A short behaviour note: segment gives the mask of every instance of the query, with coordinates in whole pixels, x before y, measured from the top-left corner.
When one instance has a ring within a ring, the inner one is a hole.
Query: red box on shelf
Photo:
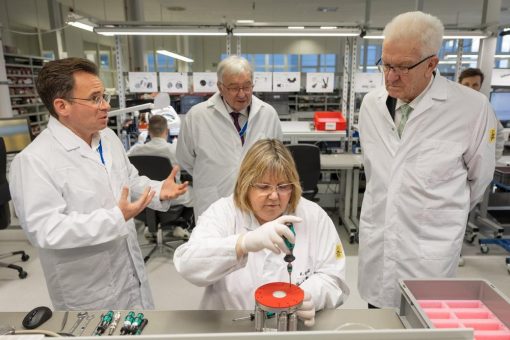
[[[315,129],[318,130],[336,131],[341,130],[346,130],[346,121],[344,117],[341,112],[315,112],[314,117],[314,121]]]

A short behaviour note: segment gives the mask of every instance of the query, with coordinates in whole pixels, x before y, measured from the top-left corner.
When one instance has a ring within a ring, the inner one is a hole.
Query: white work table
[[[340,176],[340,201],[339,208],[340,224],[343,224],[349,235],[349,239],[350,243],[354,243],[357,234],[359,223],[357,218],[358,206],[359,181],[360,169],[363,167],[362,162],[362,155],[358,154],[321,154],[321,170],[324,171],[338,172]]]
[[[340,141],[346,137],[346,131],[326,131],[314,130],[312,122],[300,121],[282,121],[281,123],[283,134],[283,141],[289,141],[294,144],[300,141]]]

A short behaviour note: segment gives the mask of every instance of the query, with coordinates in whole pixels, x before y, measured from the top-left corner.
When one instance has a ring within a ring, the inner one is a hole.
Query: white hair
[[[385,41],[414,40],[418,42],[421,50],[422,57],[424,58],[431,55],[436,55],[439,51],[442,45],[444,27],[442,23],[437,17],[418,11],[407,12],[394,17],[385,27],[383,33]]]
[[[218,82],[222,82],[224,73],[225,74],[237,75],[243,73],[248,72],[250,73],[250,77],[253,81],[253,68],[249,61],[243,57],[235,55],[231,55],[223,60],[218,64],[217,73]]]

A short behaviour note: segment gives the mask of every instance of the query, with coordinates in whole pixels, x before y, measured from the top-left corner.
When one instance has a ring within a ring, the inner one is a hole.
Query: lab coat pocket
[[[65,167],[67,168],[56,169],[55,171],[60,184],[63,198],[67,202],[66,213],[77,211],[81,213],[89,213],[104,204],[102,196],[97,190],[103,183],[98,183],[95,178],[91,178],[88,173],[84,172],[77,168],[73,167]]]
[[[419,232],[419,245],[421,252],[421,258],[427,260],[440,260],[453,259],[453,256],[459,253],[462,244],[465,222],[466,224],[465,212],[461,210],[449,210],[429,209],[424,211],[421,220],[421,224]]]
[[[77,309],[86,310],[93,310],[105,305],[104,297],[114,296],[111,284],[113,280],[110,269],[111,265],[108,252],[104,251],[97,254],[87,256],[56,264],[56,271],[65,305],[72,306]]]
[[[455,173],[455,170],[461,168],[461,158],[462,156],[461,145],[462,144],[450,141],[429,139],[423,142],[418,151],[415,170],[419,177],[423,178],[428,182],[442,182],[449,181]]]

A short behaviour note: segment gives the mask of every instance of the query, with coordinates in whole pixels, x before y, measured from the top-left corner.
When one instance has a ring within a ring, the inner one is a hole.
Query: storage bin
[[[399,316],[406,328],[473,328],[475,340],[510,340],[510,300],[499,291],[495,286],[484,280],[443,279],[445,280],[400,280],[400,286],[402,295]]]
[[[315,112],[314,117],[314,124],[316,130],[329,130],[333,131],[346,130],[346,121],[341,112]]]

